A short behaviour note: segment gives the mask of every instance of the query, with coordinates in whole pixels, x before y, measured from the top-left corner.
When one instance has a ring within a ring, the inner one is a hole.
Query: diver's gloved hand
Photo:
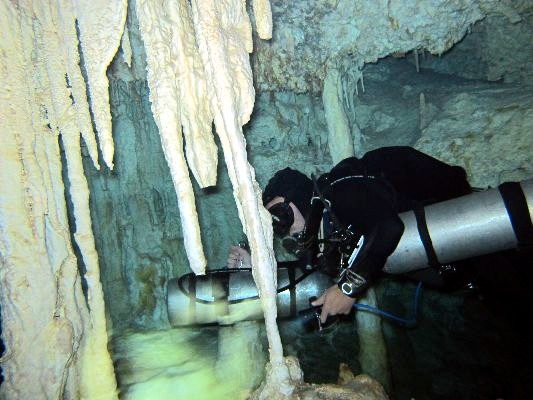
[[[251,268],[251,257],[249,252],[245,249],[239,246],[231,246],[230,249],[227,261],[227,268]]]
[[[334,285],[329,288],[316,300],[311,303],[312,306],[322,306],[322,309],[320,317],[321,323],[325,323],[328,317],[341,314],[349,314],[352,309],[356,299],[347,296],[343,294],[337,285]]]

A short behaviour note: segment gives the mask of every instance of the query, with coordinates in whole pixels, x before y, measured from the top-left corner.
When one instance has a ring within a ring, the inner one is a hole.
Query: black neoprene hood
[[[311,179],[299,171],[287,167],[277,172],[269,181],[263,193],[262,199],[264,206],[277,196],[284,197],[286,201],[294,203],[298,209],[305,218],[310,206],[310,202],[313,192],[313,184]]]

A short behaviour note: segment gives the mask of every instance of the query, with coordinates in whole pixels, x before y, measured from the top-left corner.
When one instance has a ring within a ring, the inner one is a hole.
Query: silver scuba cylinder
[[[170,324],[175,327],[199,324],[231,324],[238,321],[263,319],[263,315],[257,289],[250,270],[221,269],[208,271],[207,275],[199,276],[188,274],[178,278],[171,279],[167,285],[167,308]],[[278,281],[277,305],[279,317],[290,317],[297,316],[298,312],[310,308],[309,298],[318,295],[333,284],[332,278],[317,271],[308,271],[296,266],[285,267],[281,266],[277,269]]]
[[[508,210],[499,190],[494,188],[464,196],[425,207],[425,216],[430,237],[439,262],[443,264],[510,249],[517,247],[518,242]],[[414,212],[411,211],[399,214],[406,228],[396,249],[388,258],[383,270],[388,273],[399,274],[428,267],[428,258],[420,236]],[[529,220],[533,214],[533,178],[519,183],[529,211]]]

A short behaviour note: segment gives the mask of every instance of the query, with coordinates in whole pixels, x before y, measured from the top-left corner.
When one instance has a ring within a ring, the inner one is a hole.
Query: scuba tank
[[[263,314],[256,286],[250,268],[240,269],[225,269],[208,270],[206,275],[197,276],[191,273],[169,280],[167,287],[167,307],[169,322],[173,327],[201,324],[231,324],[238,321],[263,319]],[[296,262],[279,263],[277,271],[278,281],[277,297],[278,317],[285,318],[297,317],[302,311],[310,310],[310,298],[319,294],[332,285],[333,281],[331,277],[314,269],[308,269]]]

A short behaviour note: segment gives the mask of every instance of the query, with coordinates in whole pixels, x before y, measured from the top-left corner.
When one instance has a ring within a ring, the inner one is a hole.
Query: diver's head
[[[310,202],[313,192],[313,184],[310,178],[298,171],[290,168],[286,168],[277,172],[270,180],[263,193],[263,203],[272,215],[274,232],[278,235],[283,236],[287,234],[292,234],[302,231],[305,225],[305,218],[310,208]]]

